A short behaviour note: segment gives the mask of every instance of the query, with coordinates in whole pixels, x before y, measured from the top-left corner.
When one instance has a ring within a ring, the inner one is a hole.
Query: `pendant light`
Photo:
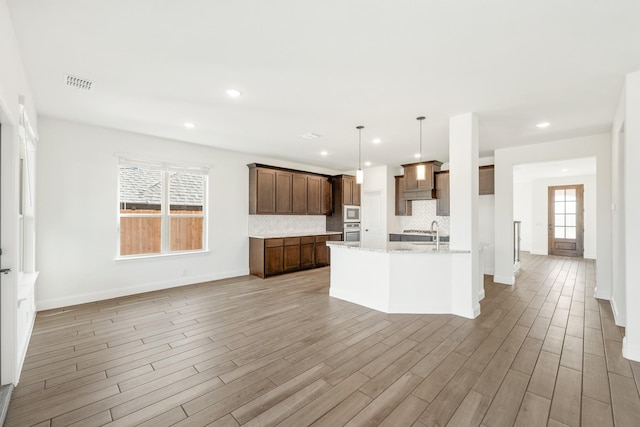
[[[357,126],[356,129],[358,129],[359,135],[359,150],[358,169],[356,173],[356,183],[358,184],[362,184],[363,182],[363,172],[361,168],[361,132],[364,127],[365,126]]]
[[[419,164],[416,169],[417,173],[417,180],[425,180],[426,178],[426,166],[423,164]],[[420,162],[422,162],[422,121],[426,118],[423,116],[417,117],[418,122],[419,120],[420,126],[420,153],[419,151],[420,157]]]

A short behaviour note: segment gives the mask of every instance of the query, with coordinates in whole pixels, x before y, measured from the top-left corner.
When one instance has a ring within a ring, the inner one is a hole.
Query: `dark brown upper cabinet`
[[[293,201],[292,187],[293,179],[293,174],[290,172],[280,171],[276,171],[276,214],[283,214],[292,213]]]
[[[481,166],[479,169],[479,195],[489,195],[495,193],[494,165],[490,165],[486,166]]]
[[[450,192],[449,175],[449,171],[441,171],[435,174],[436,188],[436,216],[450,216]]]
[[[266,214],[327,215],[331,214],[332,198],[332,191],[330,179],[325,176],[263,165],[249,164],[249,214]]]
[[[292,213],[297,214],[307,214],[307,175],[299,173],[293,173],[292,192]]]
[[[437,200],[436,215],[441,216],[450,216],[450,192],[449,171],[441,171],[436,174],[436,196]],[[494,165],[490,165],[488,166],[481,166],[479,169],[479,195],[487,195],[494,194]]]
[[[356,179],[354,176],[346,175],[341,175],[334,178],[334,188],[337,184],[339,187],[339,191],[342,195],[342,205],[355,205],[359,206],[361,201],[360,198],[361,185],[356,183]]]
[[[249,171],[249,213],[256,214],[276,214],[276,171],[272,169],[257,168],[253,167]]]
[[[411,216],[412,212],[412,201],[405,199],[404,186],[404,176],[395,176],[395,216]]]
[[[434,174],[440,170],[441,162],[437,161],[428,161],[402,165],[404,170],[404,189],[406,200],[426,200],[435,198],[435,189]],[[426,169],[426,175],[424,180],[418,180],[417,170],[419,165],[424,165]]]

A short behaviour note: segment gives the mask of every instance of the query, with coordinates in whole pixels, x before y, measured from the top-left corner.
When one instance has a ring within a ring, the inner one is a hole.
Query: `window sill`
[[[184,257],[188,257],[200,255],[207,255],[212,252],[208,250],[203,250],[201,251],[195,251],[174,253],[162,254],[135,255],[129,256],[118,256],[114,258],[114,262],[132,261],[151,260],[155,260],[165,258]]]

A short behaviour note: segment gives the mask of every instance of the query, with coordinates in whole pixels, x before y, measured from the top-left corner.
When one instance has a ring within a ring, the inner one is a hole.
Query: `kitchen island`
[[[330,296],[348,301],[387,313],[447,313],[472,318],[479,314],[479,303],[480,289],[473,289],[464,272],[470,265],[471,251],[463,251],[449,250],[449,245],[441,244],[438,252],[434,242],[386,242],[382,244],[369,245],[361,242],[327,242],[331,250],[331,273]]]

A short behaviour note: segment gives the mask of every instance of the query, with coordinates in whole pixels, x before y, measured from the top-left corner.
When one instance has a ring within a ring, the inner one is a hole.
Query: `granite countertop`
[[[308,232],[287,232],[268,234],[257,234],[249,235],[250,238],[258,238],[262,239],[279,238],[298,237],[311,236],[334,235],[342,235],[342,232],[327,231],[323,232],[318,232],[310,231]]]
[[[458,253],[462,254],[466,253],[470,253],[470,251],[458,250],[451,251],[448,244],[440,244],[439,251],[436,251],[436,246],[435,242],[386,242],[379,244],[365,244],[362,242],[353,242],[331,241],[326,244],[333,247],[342,247],[348,249],[390,253],[420,253],[429,254],[452,253]]]
[[[422,236],[435,236],[436,234],[435,232],[431,233],[432,232],[405,232],[401,231],[399,232],[389,232],[389,234],[400,235]],[[438,236],[440,236],[440,238],[446,237],[448,238],[450,236],[442,233]]]

